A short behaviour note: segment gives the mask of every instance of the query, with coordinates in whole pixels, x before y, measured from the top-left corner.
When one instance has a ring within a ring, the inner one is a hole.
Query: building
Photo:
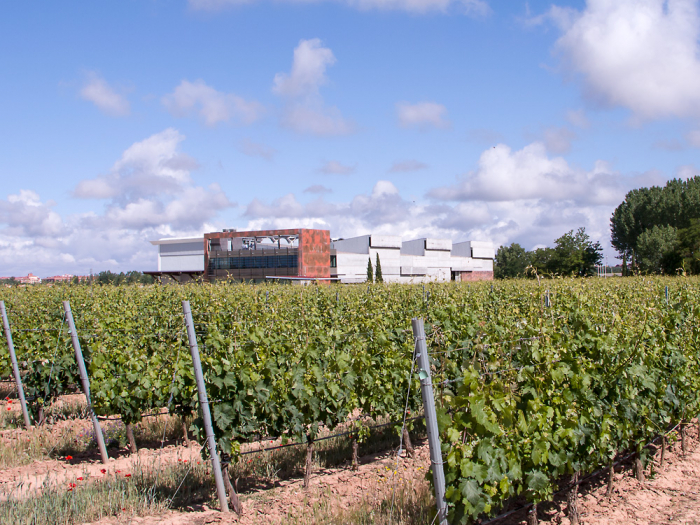
[[[329,230],[301,229],[269,230],[240,232],[226,229],[220,232],[207,233],[201,238],[162,239],[150,242],[158,247],[158,271],[146,272],[159,278],[168,277],[179,282],[198,280],[212,281],[226,279],[253,281],[278,280],[297,282],[324,281],[337,281],[343,283],[358,283],[366,281],[368,260],[375,266],[377,255],[381,263],[384,282],[411,282],[489,280],[493,278],[494,247],[490,242],[467,241],[453,244],[451,240],[426,238],[406,241],[397,236],[381,235],[368,235],[331,241]]]
[[[428,282],[493,280],[493,270],[494,249],[491,242],[468,241],[454,244],[448,239],[436,239],[426,238],[404,241],[399,236],[379,235],[366,235],[347,239],[339,239],[331,243],[331,274],[343,283],[357,283],[366,281],[368,260],[375,266],[378,255],[381,264],[383,280],[387,282],[412,283]]]
[[[72,282],[72,281],[74,277],[72,274],[64,274],[62,275],[58,275],[44,278],[42,282],[49,283]]]
[[[143,272],[159,278],[166,276],[179,282],[184,282],[201,279],[204,272],[204,237],[191,237],[189,238],[169,238],[150,241],[154,245],[158,247],[157,271]]]
[[[42,282],[42,280],[40,277],[36,276],[31,273],[30,272],[27,276],[15,278],[21,284],[38,284]]]

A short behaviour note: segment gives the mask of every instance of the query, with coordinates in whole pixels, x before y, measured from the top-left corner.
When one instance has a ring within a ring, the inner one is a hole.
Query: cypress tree
[[[371,261],[371,258],[368,258],[367,273],[367,282],[372,284],[373,280],[373,269]]]
[[[375,282],[380,283],[384,282],[383,281],[381,265],[378,253],[376,255],[376,263],[375,278]]]

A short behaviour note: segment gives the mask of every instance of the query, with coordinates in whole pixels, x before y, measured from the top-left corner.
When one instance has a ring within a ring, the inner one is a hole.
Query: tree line
[[[101,285],[111,284],[112,285],[143,284],[152,284],[155,279],[151,276],[138,271],[133,271],[116,273],[109,271],[102,271],[98,273],[88,276],[75,276],[70,280],[70,284],[90,285],[94,284]],[[13,277],[0,280],[0,285],[20,285],[19,281]],[[42,281],[42,284],[49,284],[47,283]]]
[[[700,175],[685,180],[673,179],[662,186],[634,189],[627,193],[624,200],[614,211],[610,221],[611,231],[611,243],[621,257],[623,275],[648,274],[700,274]],[[528,251],[516,243],[498,248],[494,263],[494,277],[499,278],[545,275],[565,275],[586,276],[593,275],[596,267],[602,260],[602,249],[599,242],[592,242],[582,227],[575,232],[572,230],[556,240],[553,248],[546,247]]]
[[[700,175],[687,180],[675,179],[668,181],[664,187],[656,186],[629,191],[624,200],[615,210],[611,219],[611,242],[622,258],[624,273],[700,274]]]
[[[593,242],[583,227],[575,231],[571,230],[555,240],[555,246],[538,248],[527,252],[519,243],[513,243],[509,246],[501,246],[496,253],[494,263],[494,278],[505,278],[545,276],[579,276],[583,277],[595,274],[595,266],[602,261],[602,248],[599,242]]]

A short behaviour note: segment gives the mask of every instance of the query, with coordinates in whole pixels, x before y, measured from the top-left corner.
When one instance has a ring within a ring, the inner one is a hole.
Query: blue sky
[[[550,244],[566,231],[582,226],[614,256],[609,244],[609,217],[629,189],[700,174],[700,3],[692,0],[598,0],[562,2],[462,0],[180,0],[8,3],[0,20],[1,115],[0,122],[0,275],[75,273],[155,268],[155,250],[147,240],[168,236],[196,235],[222,228],[313,227],[330,229],[333,237],[377,233],[493,241],[498,245],[517,241],[527,248]]]

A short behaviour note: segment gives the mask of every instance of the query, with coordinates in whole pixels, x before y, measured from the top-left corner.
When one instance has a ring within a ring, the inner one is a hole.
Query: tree
[[[522,246],[517,243],[513,243],[509,246],[500,246],[496,254],[494,263],[494,277],[499,279],[506,278],[512,278],[524,276],[525,269],[530,263],[530,255]]]
[[[648,248],[651,237],[658,239],[659,231],[655,234],[649,233],[642,238],[642,234],[648,230],[653,230],[654,226],[661,227],[671,226],[679,230],[690,227],[692,219],[700,218],[700,175],[685,180],[677,179],[668,181],[664,187],[639,188],[628,192],[624,200],[615,210],[611,218],[611,242],[623,259],[623,267],[646,267],[650,260],[644,262],[640,261],[639,243],[641,237],[646,244],[641,249]],[[680,256],[676,253],[676,259],[680,261]]]
[[[379,255],[377,252],[376,257],[376,261],[375,278],[375,282],[379,283],[383,283],[383,281],[381,265],[379,257]]]
[[[638,266],[643,272],[654,273],[674,273],[674,269],[669,272],[665,271],[663,262],[667,265],[671,264],[674,258],[670,256],[677,249],[678,235],[678,230],[673,226],[660,226],[654,225],[653,227],[645,230],[641,233],[637,239]]]
[[[373,269],[371,261],[371,258],[368,258],[367,273],[367,282],[372,284],[373,280]]]
[[[602,261],[602,248],[599,242],[592,243],[583,226],[575,232],[571,230],[555,240],[555,248],[549,263],[549,270],[553,273],[564,275],[586,276],[595,274],[595,265]]]

